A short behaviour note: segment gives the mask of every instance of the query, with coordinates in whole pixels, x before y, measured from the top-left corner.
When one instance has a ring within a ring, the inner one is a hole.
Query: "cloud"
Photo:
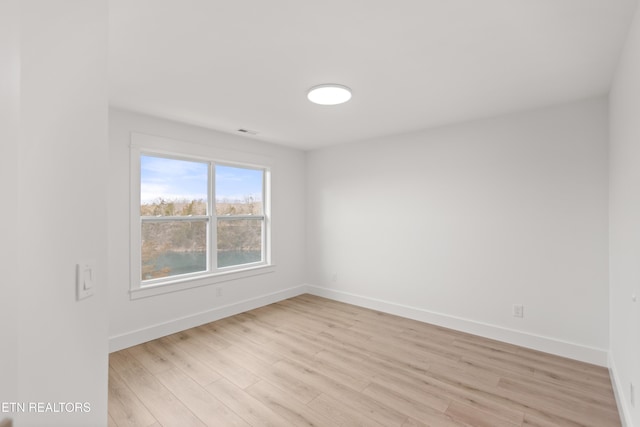
[[[204,163],[148,156],[141,156],[141,203],[150,203],[161,198],[169,201],[182,200],[207,199],[208,175],[208,164]]]

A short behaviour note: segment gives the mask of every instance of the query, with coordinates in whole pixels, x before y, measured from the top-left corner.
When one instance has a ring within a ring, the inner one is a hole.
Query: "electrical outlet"
[[[217,287],[219,288],[216,288],[216,295],[217,297],[221,297],[223,295],[223,291],[221,287]]]
[[[630,403],[632,407],[635,407],[635,395],[634,384],[632,383],[630,383]]]
[[[522,304],[514,304],[513,307],[513,311],[512,313],[514,317],[523,318],[524,310],[524,308]]]

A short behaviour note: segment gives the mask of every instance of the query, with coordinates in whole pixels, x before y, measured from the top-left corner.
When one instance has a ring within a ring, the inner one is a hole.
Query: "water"
[[[161,255],[156,258],[153,266],[153,271],[156,272],[155,277],[167,277],[172,276],[190,273],[205,271],[207,263],[206,252],[202,251],[198,252],[168,252]],[[225,267],[246,264],[261,261],[261,251],[230,251],[218,252],[218,267]],[[154,277],[150,276],[143,278],[143,281]]]
[[[260,250],[256,251],[230,251],[218,252],[217,258],[218,268],[224,267],[244,264],[256,262],[260,262],[262,259],[262,255]]]
[[[205,271],[207,263],[206,256],[206,252],[202,251],[200,252],[167,252],[157,257],[155,261],[155,266],[154,270],[159,271],[164,270],[169,273],[162,276],[171,276],[196,272]]]

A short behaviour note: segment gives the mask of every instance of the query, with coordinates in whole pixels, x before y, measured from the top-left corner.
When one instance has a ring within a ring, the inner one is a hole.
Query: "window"
[[[266,167],[171,154],[132,147],[132,194],[135,212],[132,216],[132,292],[153,288],[171,288],[178,285],[178,289],[215,283],[221,277],[228,281],[228,275],[246,273],[269,266],[269,238],[268,193],[269,171]]]
[[[204,272],[208,270],[208,230],[210,221],[209,214],[209,171],[210,167],[208,163],[146,155],[140,155],[140,179],[141,281],[146,281],[192,273]]]
[[[264,221],[263,195],[264,177],[264,171],[260,170],[220,165],[215,165],[215,191],[216,197],[215,208],[216,214],[217,268],[223,268],[263,261]]]

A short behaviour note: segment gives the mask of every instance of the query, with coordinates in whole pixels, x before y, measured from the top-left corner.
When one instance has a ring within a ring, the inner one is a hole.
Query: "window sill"
[[[245,268],[245,269],[214,273],[195,277],[180,278],[165,282],[148,285],[143,285],[138,288],[130,290],[130,300],[140,299],[163,294],[176,292],[199,287],[261,275],[267,274],[275,272],[275,265],[261,265]]]

